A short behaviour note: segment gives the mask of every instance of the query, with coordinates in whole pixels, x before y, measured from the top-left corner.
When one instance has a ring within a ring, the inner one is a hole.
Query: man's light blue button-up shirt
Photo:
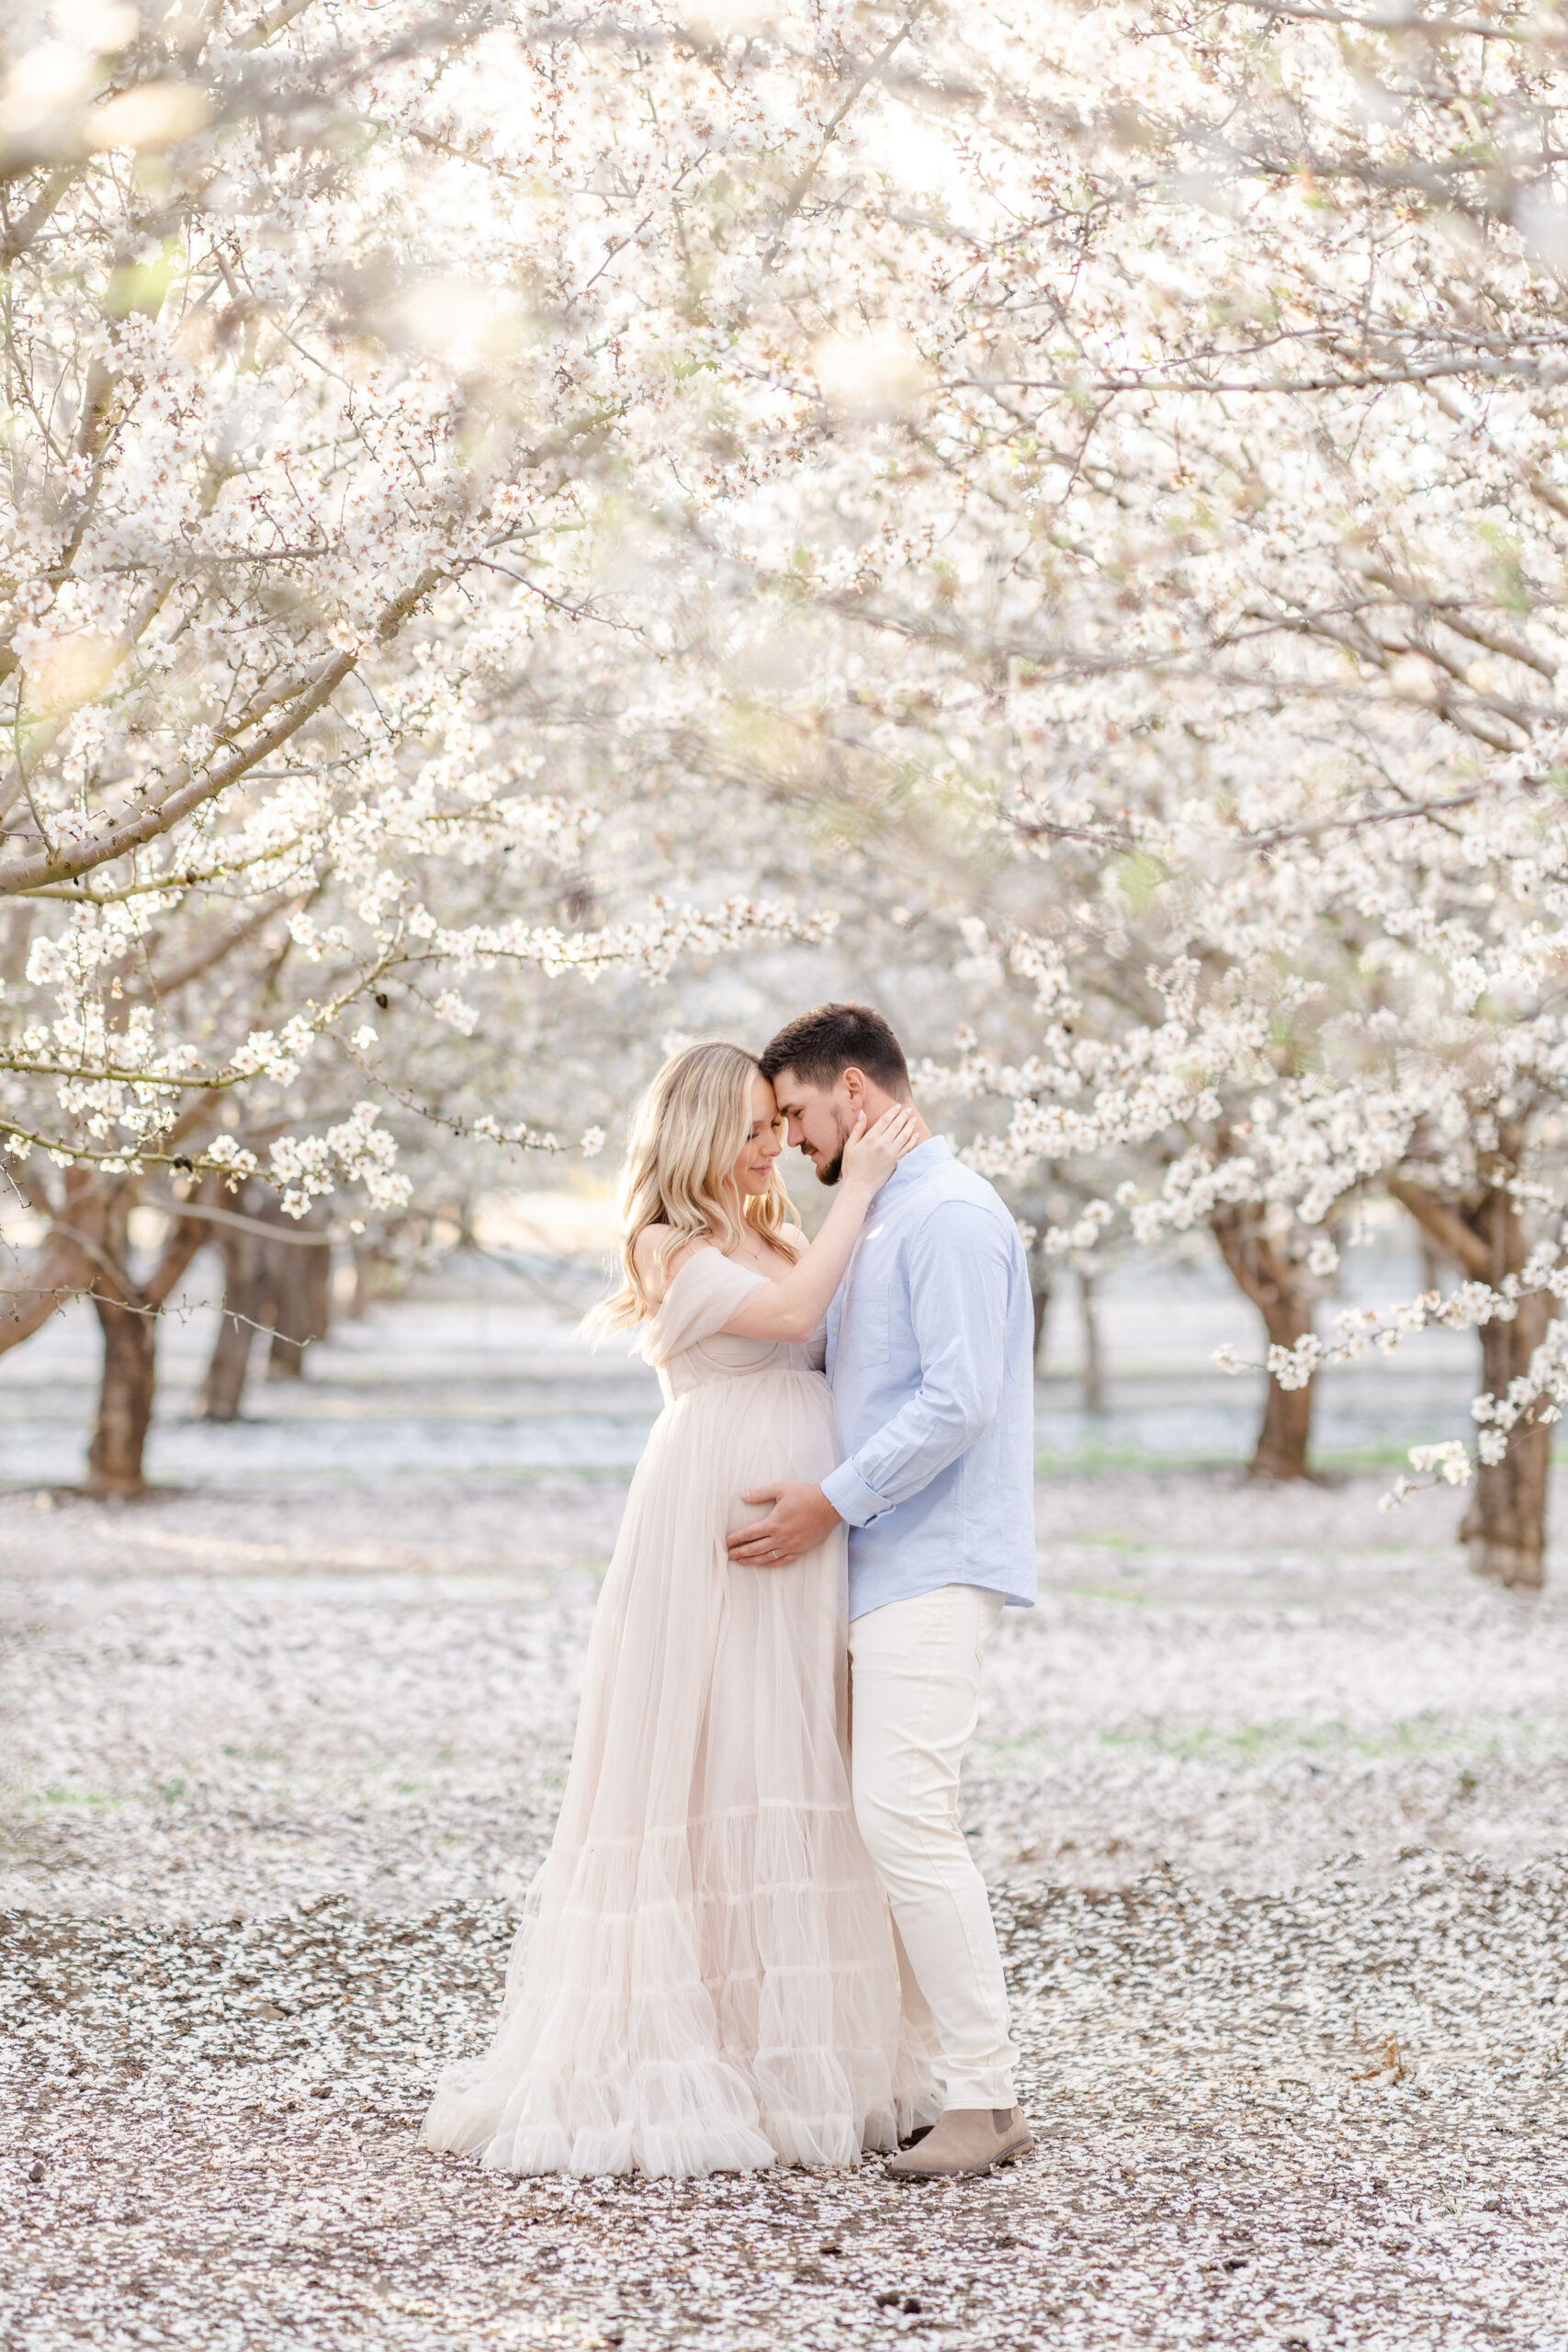
[[[1036,1589],[1033,1518],[1033,1317],[1023,1249],[1014,1220],[991,1185],[956,1160],[943,1138],[931,1137],[906,1156],[876,1197],[828,1319],[827,1362],[848,1457],[823,1483],[823,1490],[848,1525],[851,1618],[951,1583],[982,1586],[1020,1605],[1032,1605]]]

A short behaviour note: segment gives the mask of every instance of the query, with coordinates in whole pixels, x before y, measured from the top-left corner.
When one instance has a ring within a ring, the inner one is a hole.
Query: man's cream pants
[[[851,1623],[852,1785],[857,1822],[890,1900],[907,1973],[922,1996],[908,2005],[935,2047],[950,2109],[1010,2109],[1014,2103],[1014,2065],[1001,1962],[986,1891],[958,1824],[957,1804],[963,1753],[976,1726],[981,1653],[1001,1613],[1001,1596],[971,1586],[953,1585],[870,1611]]]

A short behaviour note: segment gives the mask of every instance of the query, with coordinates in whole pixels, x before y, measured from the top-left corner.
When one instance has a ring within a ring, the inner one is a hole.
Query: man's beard
[[[840,1182],[842,1171],[844,1148],[849,1137],[850,1128],[846,1126],[840,1116],[836,1114],[836,1123],[840,1128],[839,1148],[829,1159],[817,1162],[816,1171],[818,1183],[830,1189]]]

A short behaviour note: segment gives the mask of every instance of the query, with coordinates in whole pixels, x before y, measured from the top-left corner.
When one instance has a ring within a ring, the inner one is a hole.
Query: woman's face
[[[742,1197],[763,1195],[770,1190],[773,1167],[784,1147],[783,1124],[771,1084],[760,1075],[752,1080],[750,1132],[730,1170],[730,1180]]]

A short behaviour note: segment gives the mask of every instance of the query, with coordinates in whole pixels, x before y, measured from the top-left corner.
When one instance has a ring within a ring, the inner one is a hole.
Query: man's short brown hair
[[[901,1046],[888,1022],[872,1008],[854,1004],[831,1003],[813,1009],[784,1025],[760,1056],[760,1069],[771,1084],[785,1068],[814,1088],[831,1089],[849,1067],[856,1067],[890,1095],[908,1101],[911,1093],[908,1068]]]

